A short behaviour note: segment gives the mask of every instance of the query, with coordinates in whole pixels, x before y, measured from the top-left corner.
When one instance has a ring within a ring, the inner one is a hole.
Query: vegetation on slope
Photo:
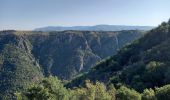
[[[130,45],[128,45],[123,48],[119,51],[117,55],[112,56],[112,57],[101,62],[93,68],[87,73],[75,79],[70,83],[66,86],[72,87],[80,85],[84,83],[84,80],[89,79],[93,81],[94,81],[98,80],[107,84],[113,83],[117,87],[118,87],[123,84],[135,89],[140,92],[141,92],[146,88],[153,88],[157,85],[159,87],[170,83],[169,79],[170,53],[170,45],[169,47],[170,39],[170,21],[167,23],[163,22],[160,26],[152,30],[143,37]]]
[[[19,37],[15,35],[9,34],[8,35],[0,34],[0,99],[8,100],[12,98],[13,98],[14,92],[16,91],[23,90],[31,84],[34,83],[38,82],[43,76],[41,72],[41,70],[33,61],[34,59],[30,53],[25,50],[27,48],[23,47],[27,45],[27,44],[24,45],[24,43],[22,40],[18,41],[18,39]]]

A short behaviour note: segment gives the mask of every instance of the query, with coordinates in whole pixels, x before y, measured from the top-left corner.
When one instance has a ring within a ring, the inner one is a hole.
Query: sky
[[[170,17],[170,0],[0,0],[0,30],[12,29],[21,30],[33,30],[31,29],[47,26],[89,26],[101,24],[118,25],[126,25],[151,26],[155,26],[159,25],[162,21],[167,21]]]

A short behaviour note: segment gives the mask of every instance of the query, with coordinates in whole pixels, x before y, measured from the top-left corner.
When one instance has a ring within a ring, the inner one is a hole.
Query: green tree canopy
[[[121,86],[120,89],[119,88],[116,94],[116,100],[141,100],[141,95],[139,93],[132,89],[130,89],[124,86]]]

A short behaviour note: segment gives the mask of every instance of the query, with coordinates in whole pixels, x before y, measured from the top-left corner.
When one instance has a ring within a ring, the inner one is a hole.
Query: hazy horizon
[[[170,12],[169,14],[170,8],[170,1],[168,0],[160,0],[162,1],[154,0],[126,0],[126,2],[123,0],[69,0],[71,1],[65,0],[11,0],[1,0],[0,3],[0,13],[1,11],[0,20],[0,30],[12,29],[19,30],[32,30],[36,28],[50,26],[64,26],[68,27],[73,26],[91,26],[104,24],[107,25],[115,25],[138,26],[156,26],[160,24],[161,22],[166,21],[170,18]]]

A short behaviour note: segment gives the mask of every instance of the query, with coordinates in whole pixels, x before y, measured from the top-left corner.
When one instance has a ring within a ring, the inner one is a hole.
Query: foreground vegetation
[[[153,89],[145,89],[142,94],[134,90],[124,86],[121,86],[116,89],[112,84],[108,86],[105,86],[103,83],[97,82],[94,84],[87,80],[86,81],[84,87],[76,88],[72,89],[68,89],[64,87],[62,82],[56,77],[55,77],[49,76],[51,77],[46,78],[40,83],[32,86],[26,91],[22,93],[15,93],[16,97],[17,95],[17,100],[170,100],[170,85],[166,85],[162,87]]]

